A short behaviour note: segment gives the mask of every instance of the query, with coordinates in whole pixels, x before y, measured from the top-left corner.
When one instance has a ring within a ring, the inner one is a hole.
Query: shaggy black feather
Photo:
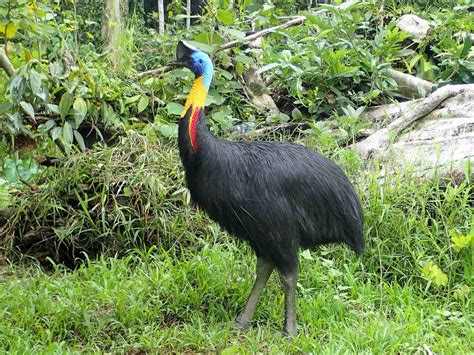
[[[272,261],[282,274],[290,274],[298,270],[298,252],[300,248],[310,248],[323,244],[341,242],[348,244],[358,255],[364,249],[363,227],[363,216],[359,199],[347,177],[336,164],[312,150],[300,145],[290,143],[245,141],[234,142],[218,139],[211,134],[206,124],[203,111],[201,109],[198,127],[198,151],[194,152],[190,143],[188,128],[191,108],[179,124],[179,149],[192,199],[197,205],[208,213],[210,217],[230,233],[248,242],[258,256]]]

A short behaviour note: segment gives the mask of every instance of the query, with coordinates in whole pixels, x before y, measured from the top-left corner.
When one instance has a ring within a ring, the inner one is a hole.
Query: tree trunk
[[[158,0],[158,10],[159,34],[164,34],[165,32],[165,17],[163,0]]]
[[[191,0],[187,0],[186,5],[186,29],[190,29],[191,19]]]
[[[6,72],[9,77],[11,77],[16,73],[15,69],[12,64],[7,55],[3,49],[0,49],[0,68],[1,68]]]
[[[106,0],[105,7],[105,14],[102,26],[102,38],[106,44],[106,50],[109,56],[109,59],[115,67],[119,67],[120,64],[118,51],[119,47],[119,43],[121,27],[120,6],[120,0]]]

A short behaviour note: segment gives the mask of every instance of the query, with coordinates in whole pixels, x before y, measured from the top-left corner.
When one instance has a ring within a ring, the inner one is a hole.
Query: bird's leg
[[[284,334],[291,336],[297,336],[296,315],[296,290],[298,275],[298,269],[288,274],[280,274],[280,278],[285,292],[285,319]]]
[[[249,327],[251,321],[253,317],[257,304],[259,298],[274,268],[274,264],[271,262],[262,258],[257,258],[256,275],[256,279],[252,290],[250,294],[245,308],[242,312],[238,317],[235,323],[238,328],[244,329]]]

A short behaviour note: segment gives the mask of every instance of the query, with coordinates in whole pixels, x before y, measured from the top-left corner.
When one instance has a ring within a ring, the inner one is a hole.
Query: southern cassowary
[[[290,335],[297,334],[295,302],[299,263],[299,248],[310,248],[323,244],[341,242],[348,244],[358,255],[364,249],[363,226],[363,216],[359,200],[350,182],[341,169],[328,159],[301,145],[281,142],[229,141],[218,139],[211,134],[205,122],[204,107],[213,74],[213,63],[207,54],[182,41],[177,46],[177,61],[170,64],[190,68],[195,75],[195,80],[186,103],[179,126],[179,150],[192,200],[214,220],[231,234],[248,242],[257,255],[256,279],[245,308],[236,320],[236,326],[244,328],[250,325],[258,300],[269,277],[275,268],[279,271],[285,294],[285,332]]]

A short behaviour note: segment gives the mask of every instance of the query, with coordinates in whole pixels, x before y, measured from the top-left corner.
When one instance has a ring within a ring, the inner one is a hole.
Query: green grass
[[[302,253],[297,305],[300,335],[291,341],[280,336],[283,317],[283,297],[277,277],[273,275],[258,307],[253,328],[236,333],[231,324],[244,305],[253,283],[255,262],[253,254],[248,247],[225,234],[200,211],[185,203],[185,196],[174,195],[183,185],[183,178],[175,147],[132,134],[118,146],[95,150],[69,158],[64,166],[47,172],[35,184],[37,193],[15,196],[16,214],[8,228],[9,234],[0,236],[4,252],[17,263],[0,266],[0,351],[18,352],[111,351],[219,351],[236,352],[395,353],[415,352],[464,353],[474,352],[474,308],[472,300],[474,284],[472,225],[473,188],[470,178],[461,183],[417,179],[407,173],[379,178],[377,172],[356,175],[361,170],[349,152],[339,153],[343,167],[352,175],[360,194],[366,219],[367,249],[359,260],[344,246],[325,246],[311,253]],[[60,265],[69,248],[73,247],[77,258],[87,251],[89,256],[73,270]],[[28,260],[39,251],[49,268],[40,267]],[[31,230],[39,231],[38,240],[31,245]],[[457,239],[471,236],[471,243],[463,246]],[[21,249],[25,239],[30,238],[28,248]]]
[[[300,329],[300,335],[291,342],[279,336],[283,311],[283,298],[275,274],[261,300],[253,329],[236,333],[230,323],[244,303],[252,284],[254,260],[249,250],[230,242],[207,245],[197,254],[183,253],[180,257],[164,250],[147,256],[135,254],[125,258],[104,258],[86,263],[73,273],[59,267],[49,275],[34,266],[26,270],[6,266],[2,271],[0,287],[0,301],[2,312],[0,319],[0,343],[3,350],[21,352],[80,350],[105,351],[171,350],[176,351],[204,350],[219,351],[233,347],[237,350],[256,351],[309,351],[321,353],[348,352],[407,352],[422,351],[425,345],[435,352],[466,353],[473,350],[474,337],[472,305],[466,300],[460,302],[446,301],[443,290],[422,292],[409,283],[404,285],[372,282],[370,273],[362,272],[360,262],[347,258],[344,268],[335,267],[328,259],[303,260],[300,282],[298,306]]]

